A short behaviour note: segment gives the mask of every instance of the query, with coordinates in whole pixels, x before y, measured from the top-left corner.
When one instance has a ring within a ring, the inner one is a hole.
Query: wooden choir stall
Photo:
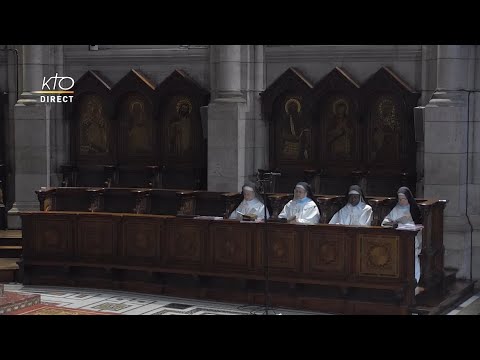
[[[240,194],[139,188],[50,188],[37,191],[40,207],[39,211],[22,213],[24,248],[23,260],[24,282],[28,284],[85,286],[128,290],[262,305],[264,301],[265,256],[264,223],[242,222],[226,219],[241,200]],[[394,204],[395,198],[367,197],[374,210],[374,227],[341,226],[325,224],[343,204],[343,197],[316,195],[322,211],[321,224],[307,226],[269,222],[267,238],[271,303],[275,306],[342,314],[409,314],[416,305],[414,270],[414,239],[416,232],[382,228],[378,225]],[[427,292],[440,294],[445,291],[445,275],[443,265],[443,212],[447,201],[431,199],[417,199],[424,215],[423,244],[421,256],[422,276],[420,282]],[[274,220],[286,202],[292,198],[292,194],[268,193],[268,205]]]

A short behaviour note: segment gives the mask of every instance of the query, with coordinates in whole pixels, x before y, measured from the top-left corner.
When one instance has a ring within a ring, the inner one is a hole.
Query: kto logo
[[[58,72],[55,75],[49,78],[43,77],[42,87],[42,91],[34,91],[34,93],[39,94],[46,94],[40,96],[40,101],[43,103],[68,103],[73,101],[73,97],[74,91],[71,91],[75,83],[72,77],[64,77],[58,76]],[[66,95],[71,94],[73,95]]]

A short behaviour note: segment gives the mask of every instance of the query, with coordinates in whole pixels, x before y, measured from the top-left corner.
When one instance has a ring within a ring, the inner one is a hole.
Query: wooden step
[[[0,230],[0,239],[5,238],[22,238],[22,230]]]
[[[22,231],[20,230],[0,230],[0,246],[22,246],[23,241],[22,236]]]
[[[22,249],[22,246],[10,246],[2,245],[1,244],[0,249],[10,249],[8,250],[17,249]]]
[[[18,277],[19,267],[17,263],[21,259],[17,258],[0,258],[0,282],[11,282],[18,281]]]
[[[23,244],[23,242],[21,238],[0,238],[0,246],[22,246]]]
[[[18,258],[21,256],[22,252],[22,246],[14,245],[0,245],[0,258]]]
[[[17,262],[20,261],[20,258],[0,258],[0,270],[8,269],[12,269],[17,270],[19,269]]]

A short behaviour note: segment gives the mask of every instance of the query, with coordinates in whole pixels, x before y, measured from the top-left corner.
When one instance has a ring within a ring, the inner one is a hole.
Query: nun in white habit
[[[346,196],[347,204],[338,211],[332,218],[329,223],[330,224],[350,225],[365,226],[370,226],[372,221],[373,214],[372,207],[366,203],[362,190],[359,185],[351,185]]]
[[[401,187],[397,192],[397,204],[385,218],[382,222],[381,226],[388,227],[392,227],[396,228],[399,224],[409,225],[422,224],[422,216],[418,205],[409,188],[405,187]],[[415,278],[418,284],[420,278],[421,272],[419,256],[422,246],[422,234],[420,229],[415,238]]]
[[[241,220],[243,215],[256,215],[256,219],[264,219],[265,217],[264,210],[265,212],[265,207],[263,203],[256,194],[253,184],[245,184],[242,188],[243,197],[243,201],[239,205],[235,211],[233,211],[229,217],[229,219],[234,219]],[[267,208],[267,220],[269,217],[269,213]]]
[[[300,224],[318,224],[320,219],[320,212],[318,207],[314,200],[314,196],[310,187],[306,182],[299,182],[294,189],[294,198],[287,203],[279,215],[279,218],[285,218],[289,223]]]

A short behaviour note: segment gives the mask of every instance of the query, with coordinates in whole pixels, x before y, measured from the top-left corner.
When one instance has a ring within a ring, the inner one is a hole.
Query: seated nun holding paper
[[[264,219],[265,215],[265,207],[263,203],[260,199],[261,197],[255,192],[254,185],[249,183],[242,186],[243,200],[239,205],[235,211],[234,210],[228,219],[247,220],[251,220]],[[267,208],[267,218],[269,217],[269,213]]]
[[[372,207],[366,203],[362,189],[357,185],[351,185],[345,199],[349,202],[335,214],[330,221],[329,224],[351,225],[364,226],[370,226],[372,221],[373,214]]]
[[[417,224],[422,225],[422,215],[419,207],[409,188],[405,187],[400,187],[397,192],[397,203],[394,207],[381,223],[381,227],[388,227],[408,229],[409,227],[415,229]],[[415,237],[415,278],[418,284],[421,273],[420,261],[419,257],[422,247],[422,233],[420,230]]]
[[[308,184],[304,182],[299,182],[294,189],[294,198],[287,203],[279,215],[279,218],[287,219],[287,222],[294,224],[318,224],[320,219],[320,212],[318,207],[314,200],[313,192]]]

